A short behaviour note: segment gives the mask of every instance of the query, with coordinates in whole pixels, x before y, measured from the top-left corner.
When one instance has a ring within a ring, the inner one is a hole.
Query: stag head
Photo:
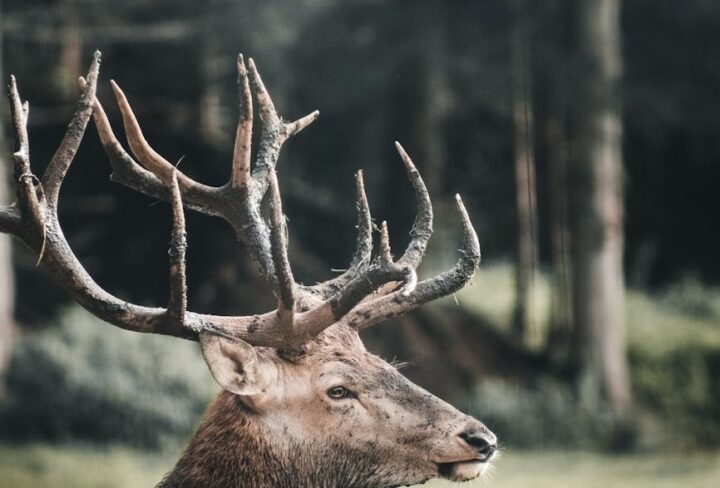
[[[101,55],[97,52],[86,80],[81,78],[82,95],[68,130],[41,179],[30,168],[27,132],[28,104],[21,102],[13,77],[9,88],[16,143],[14,156],[17,199],[13,205],[0,209],[0,231],[15,234],[38,253],[38,258],[83,307],[109,323],[134,331],[168,335],[199,341],[208,367],[223,390],[172,473],[163,482],[163,486],[397,486],[440,477],[465,481],[481,475],[496,450],[496,437],[480,422],[466,415],[404,378],[394,366],[366,351],[357,331],[461,289],[471,278],[480,260],[479,242],[459,195],[456,200],[464,237],[457,264],[445,273],[418,282],[416,273],[432,231],[432,209],[427,189],[417,169],[401,146],[396,144],[416,197],[417,215],[408,246],[399,258],[393,259],[386,222],[381,223],[378,250],[374,254],[373,225],[360,171],[356,176],[359,239],[348,271],[328,281],[310,286],[295,282],[288,259],[287,234],[275,169],[283,142],[316,120],[318,111],[289,123],[280,118],[252,60],[238,59],[239,121],[229,182],[221,187],[204,186],[185,175],[150,147],[122,90],[111,80],[133,157],[122,148],[95,93]],[[170,251],[170,299],[167,307],[151,308],[125,302],[102,289],[82,267],[64,238],[57,216],[58,193],[92,115],[113,170],[112,179],[130,188],[171,204],[173,223]],[[226,220],[247,248],[277,296],[277,309],[260,315],[231,317],[188,312],[185,270],[185,207]],[[251,164],[254,93],[262,126],[258,153]],[[265,221],[260,209],[266,193],[270,204],[269,219]]]

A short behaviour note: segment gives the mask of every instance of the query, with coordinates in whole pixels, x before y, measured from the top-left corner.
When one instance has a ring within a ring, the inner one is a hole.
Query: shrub
[[[720,289],[707,286],[691,277],[652,293],[641,290],[627,290],[626,299],[627,342],[631,385],[635,408],[632,413],[644,446],[653,447],[720,447]],[[575,442],[581,445],[598,444],[594,439],[580,439],[583,430],[591,436],[596,429],[601,439],[616,424],[622,438],[625,420],[600,417],[578,408],[568,387],[547,381],[530,387],[521,387],[495,380],[481,382],[472,401],[480,417],[496,419],[498,430],[506,431],[514,444],[526,446],[544,446],[546,442]],[[476,285],[459,293],[462,306],[495,324],[498,329],[509,333],[513,306],[512,268],[503,265],[484,268]],[[549,294],[542,292],[537,297],[538,311],[549,310]],[[547,277],[541,273],[539,279],[541,291],[547,288]],[[609,439],[601,441],[600,445],[613,442]],[[546,317],[546,313],[537,313],[537,317]]]
[[[187,435],[199,419],[215,388],[196,344],[178,339],[134,333],[110,327],[75,306],[62,313],[57,327],[24,336],[16,345],[7,374],[7,397],[0,409],[0,429],[4,435],[20,439],[120,441],[138,445],[155,447]]]
[[[720,291],[702,286],[696,281],[685,280],[654,296],[631,292],[628,310],[630,370],[633,390],[637,405],[654,416],[665,435],[662,441],[675,447],[680,446],[720,447]]]
[[[640,351],[631,351],[630,359],[634,392],[638,403],[658,418],[674,446],[690,445],[704,447],[717,447],[720,443],[720,350],[706,347],[700,344],[677,349],[662,355],[642,355]]]
[[[612,414],[610,409],[592,411],[582,407],[568,387],[552,380],[542,380],[531,386],[511,383],[495,379],[480,381],[470,402],[472,413],[487,424],[507,446],[527,448],[561,448],[578,447],[588,449],[628,449],[635,445],[636,431],[629,419]]]

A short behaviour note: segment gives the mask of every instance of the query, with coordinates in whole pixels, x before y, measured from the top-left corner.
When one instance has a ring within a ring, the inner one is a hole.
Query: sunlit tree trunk
[[[608,400],[618,411],[627,406],[630,399],[625,351],[623,255],[623,173],[621,148],[622,128],[620,94],[622,67],[620,40],[620,0],[578,0],[576,5],[578,30],[576,88],[573,104],[576,111],[574,119],[577,138],[572,177],[574,214],[572,219],[573,251],[574,318],[576,326],[579,375],[578,382],[582,399],[591,407]]]
[[[77,76],[84,71],[82,53],[82,37],[80,29],[79,14],[76,0],[63,0],[61,6],[61,11],[62,28],[60,32],[60,57],[59,74],[60,88],[64,96],[70,98],[76,96],[77,90]]]
[[[201,131],[204,141],[210,145],[221,146],[229,140],[224,129],[222,94],[220,83],[221,76],[217,68],[228,59],[219,59],[216,39],[211,20],[206,20],[201,38],[199,69],[202,80],[202,93],[199,102]]]
[[[14,308],[14,278],[11,251],[11,239],[9,235],[0,233],[0,398],[4,394],[4,373],[9,360],[15,331],[13,312]],[[0,206],[9,203],[12,198],[8,182],[10,165],[8,161],[9,147],[5,138],[5,113],[1,113],[0,118]],[[2,67],[2,33],[0,30],[0,79],[5,79]],[[2,15],[2,8],[0,4],[0,19]]]
[[[531,94],[530,67],[528,41],[524,26],[520,24],[515,29],[513,43],[513,115],[515,131],[515,160],[517,231],[516,296],[514,326],[517,337],[523,343],[532,347],[537,347],[540,340],[534,300],[538,253],[537,248],[537,210],[536,201],[532,98]]]
[[[3,397],[4,374],[10,355],[15,332],[15,327],[13,314],[14,306],[14,279],[11,250],[11,237],[6,234],[0,234],[0,397]],[[6,144],[0,139],[0,150],[3,154],[0,158],[0,205],[7,204],[11,198],[7,183]],[[5,129],[0,123],[0,131]]]

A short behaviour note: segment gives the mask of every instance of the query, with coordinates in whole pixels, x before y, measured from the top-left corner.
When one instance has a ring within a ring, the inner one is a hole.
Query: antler
[[[95,94],[101,54],[96,52],[86,80],[81,78],[82,95],[68,130],[40,180],[31,172],[27,132],[28,103],[22,104],[13,77],[9,88],[16,145],[14,157],[18,199],[12,206],[0,209],[0,231],[15,234],[39,254],[39,261],[65,286],[79,303],[102,319],[128,330],[165,334],[196,340],[203,331],[244,340],[253,346],[292,347],[308,341],[333,324],[340,322],[361,328],[406,311],[422,303],[456,291],[470,279],[480,259],[478,240],[458,196],[458,206],[466,233],[461,258],[451,271],[417,284],[416,268],[420,263],[432,231],[432,210],[427,190],[415,166],[400,145],[396,144],[407,170],[417,199],[418,211],[409,246],[396,262],[392,259],[386,222],[382,224],[379,255],[372,260],[372,221],[360,171],[356,176],[358,196],[358,245],[349,269],[337,278],[310,287],[295,283],[287,254],[287,233],[275,169],[283,143],[318,118],[317,111],[290,123],[281,120],[251,58],[246,68],[242,55],[238,57],[239,119],[229,182],[220,188],[201,184],[182,173],[149,145],[124,93],[115,82],[111,82],[121,113],[129,146],[136,159],[129,155],[118,141]],[[95,283],[76,258],[65,239],[58,220],[57,203],[60,187],[78,148],[91,113],[113,170],[111,179],[144,194],[172,203],[173,226],[170,248],[170,300],[166,308],[151,308],[128,303],[108,293]],[[187,289],[185,271],[185,207],[225,219],[247,247],[278,296],[278,309],[261,315],[229,317],[187,312]],[[251,166],[253,113],[251,92],[255,95],[262,124],[259,150]],[[271,209],[269,225],[261,218],[260,205],[269,188]]]

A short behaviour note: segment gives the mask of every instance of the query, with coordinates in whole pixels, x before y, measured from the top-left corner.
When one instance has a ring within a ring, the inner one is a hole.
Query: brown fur
[[[233,394],[222,392],[209,409],[205,419],[172,472],[159,484],[158,488],[223,487],[253,487],[260,488],[283,487],[312,488],[327,487],[367,488],[381,486],[379,460],[370,453],[344,452],[336,446],[323,446],[292,443],[286,446],[271,446],[264,439],[258,426],[253,420],[253,416]]]
[[[408,381],[391,365],[366,351],[355,330],[334,325],[299,351],[257,350],[265,362],[278,370],[277,381],[259,395],[240,396],[224,390],[208,409],[203,421],[174,469],[158,486],[165,488],[196,487],[247,487],[260,488],[293,487],[361,488],[398,486],[420,482],[454,471],[443,464],[475,459],[474,451],[457,439],[458,434],[469,429],[492,435],[480,422],[462,414],[446,403]],[[355,397],[339,400],[329,399],[326,390],[339,382],[352,390]]]

